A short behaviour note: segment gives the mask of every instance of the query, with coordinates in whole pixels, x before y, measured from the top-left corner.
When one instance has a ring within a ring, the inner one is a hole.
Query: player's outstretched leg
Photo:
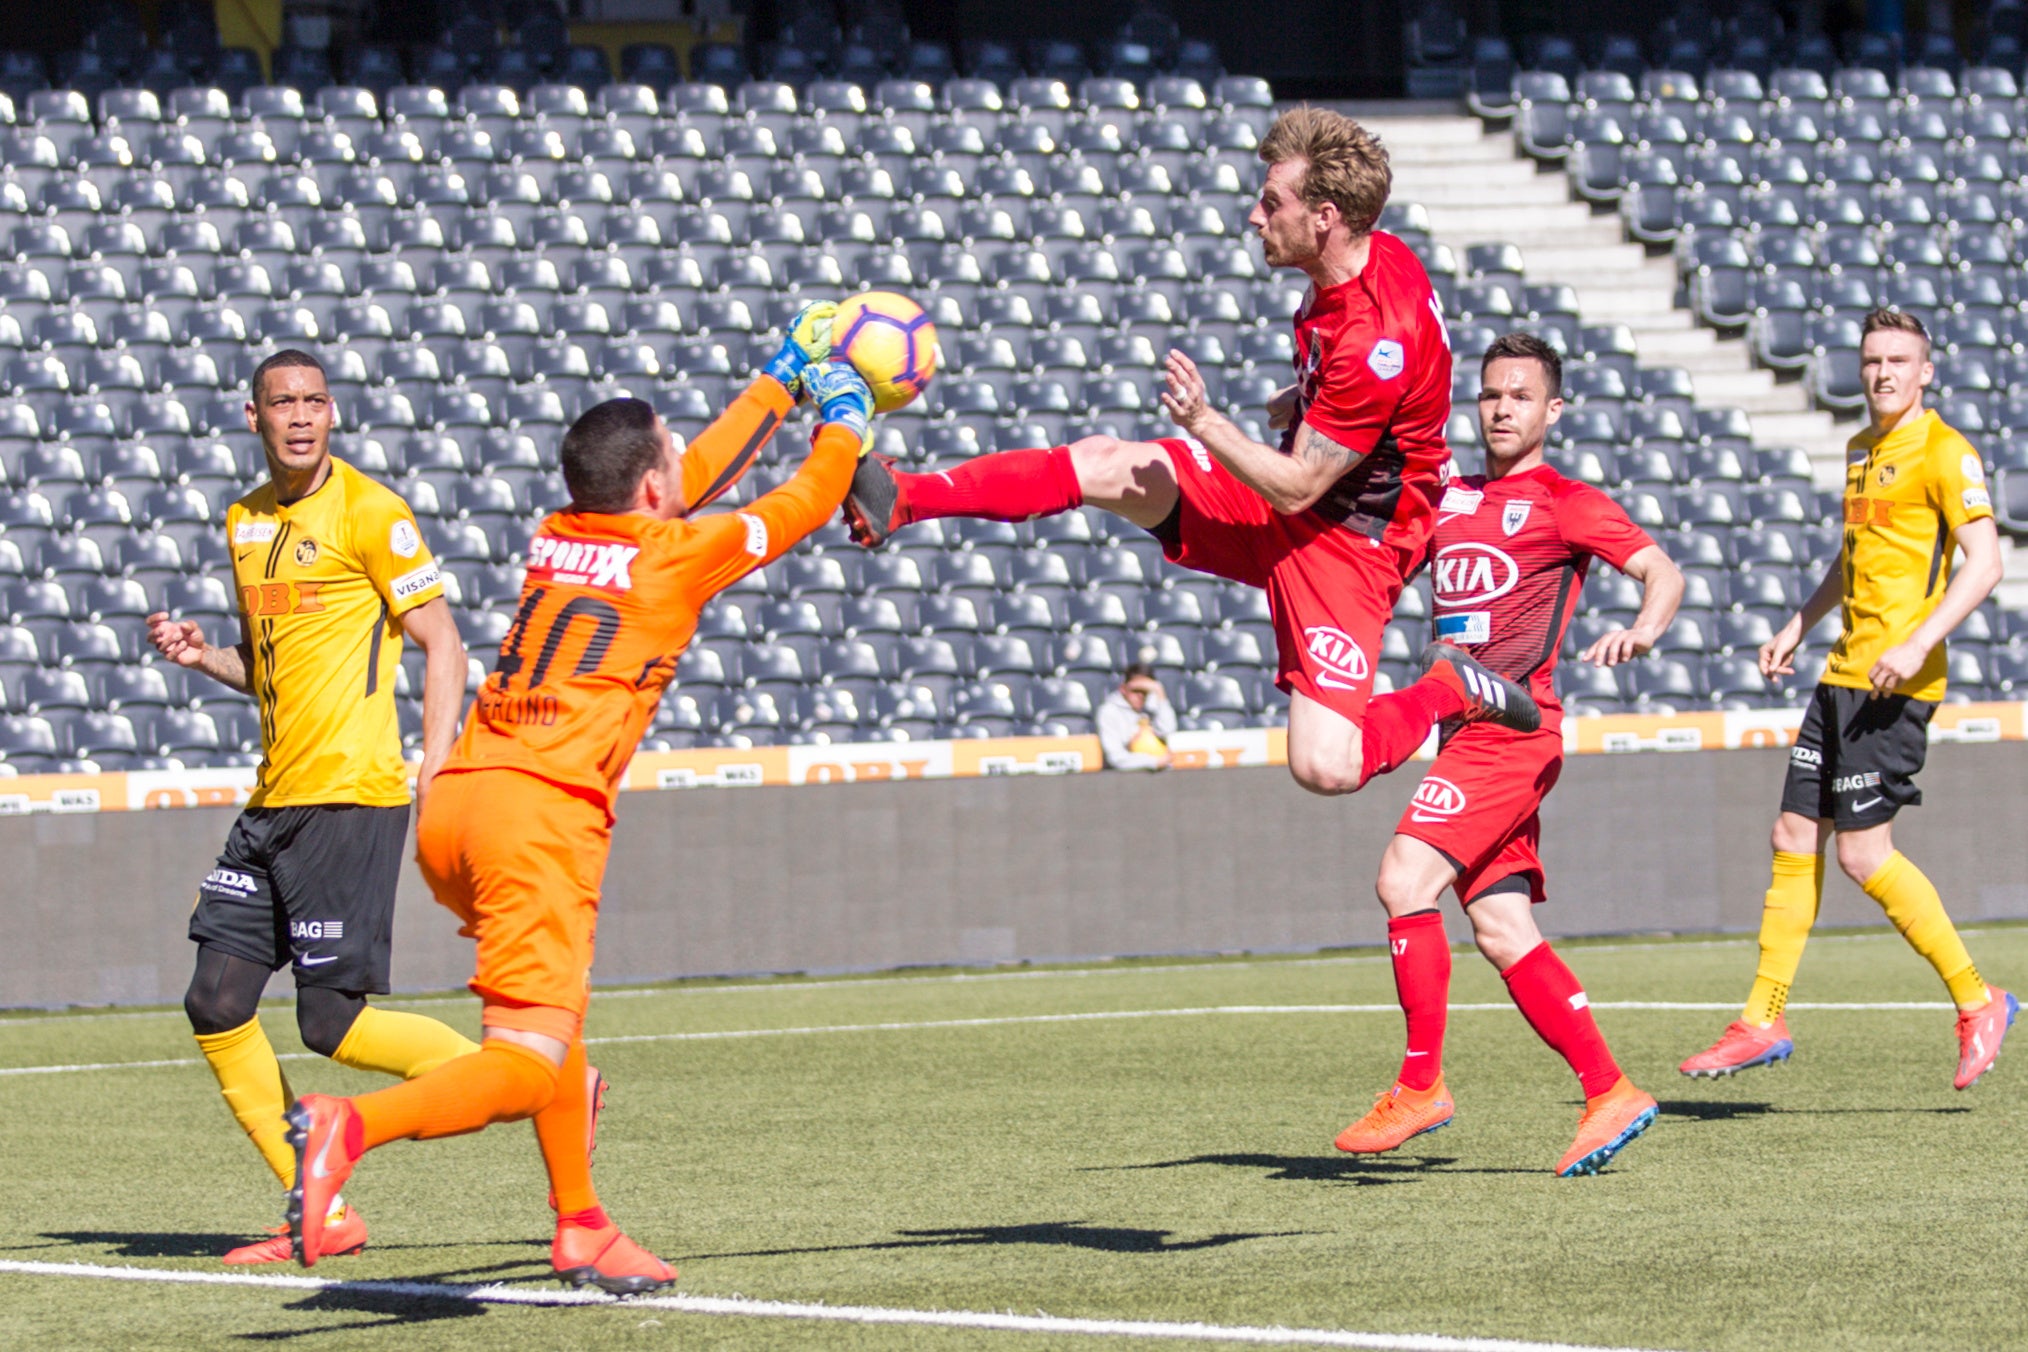
[[[910,473],[897,468],[892,458],[872,452],[863,456],[844,504],[852,537],[864,547],[877,547],[902,526],[917,521],[955,515],[1013,522],[1063,512],[1083,504],[1084,497],[1069,445],[1049,448],[1017,449],[984,455],[941,473]]]

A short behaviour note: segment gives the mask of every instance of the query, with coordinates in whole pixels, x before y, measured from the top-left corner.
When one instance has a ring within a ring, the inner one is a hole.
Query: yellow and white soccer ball
[[[937,332],[927,313],[910,298],[893,292],[869,291],[851,296],[840,302],[833,324],[832,359],[849,361],[867,382],[874,395],[876,412],[887,413],[904,407],[920,395],[935,374],[938,359]]]

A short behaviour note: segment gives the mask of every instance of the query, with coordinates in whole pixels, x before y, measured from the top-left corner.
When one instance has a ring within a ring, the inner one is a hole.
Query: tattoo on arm
[[[1298,428],[1292,446],[1292,454],[1308,467],[1319,472],[1329,471],[1332,482],[1349,469],[1358,456],[1305,423]]]

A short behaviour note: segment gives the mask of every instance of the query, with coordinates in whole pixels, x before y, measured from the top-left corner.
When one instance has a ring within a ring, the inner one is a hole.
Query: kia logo
[[[1311,626],[1305,630],[1308,653],[1324,671],[1355,682],[1365,680],[1371,672],[1367,658],[1356,642],[1345,632],[1333,626]]]
[[[1462,811],[1466,803],[1465,795],[1455,784],[1443,778],[1432,775],[1424,778],[1418,786],[1412,801],[1420,820],[1425,813],[1430,817],[1451,817]]]
[[[1487,602],[1513,589],[1519,581],[1519,568],[1509,555],[1490,545],[1466,541],[1446,547],[1437,554],[1434,572],[1434,598],[1439,605],[1450,607]]]

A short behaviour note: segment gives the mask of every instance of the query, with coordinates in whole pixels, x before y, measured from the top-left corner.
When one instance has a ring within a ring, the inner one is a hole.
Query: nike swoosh
[[[245,561],[255,550],[249,549],[235,554],[235,562]]]
[[[1422,1051],[1408,1051],[1403,1054],[1405,1059],[1429,1055]]]
[[[298,957],[297,964],[306,967],[321,965],[337,960],[338,955],[327,955],[321,956],[303,955]]]
[[[1446,821],[1450,819],[1449,814],[1428,814],[1419,811],[1412,813],[1411,820],[1418,822],[1431,822]]]
[[[1355,691],[1362,687],[1357,684],[1341,680],[1324,673],[1320,673],[1317,678],[1320,685],[1331,688]]]
[[[328,1153],[332,1145],[337,1141],[339,1133],[333,1131],[326,1139],[316,1158],[311,1162],[311,1175],[320,1180],[330,1177],[334,1171],[328,1165]]]
[[[1876,805],[1884,801],[1884,796],[1877,796],[1860,802],[1853,802],[1852,807],[1853,812],[1862,811],[1871,806]]]

